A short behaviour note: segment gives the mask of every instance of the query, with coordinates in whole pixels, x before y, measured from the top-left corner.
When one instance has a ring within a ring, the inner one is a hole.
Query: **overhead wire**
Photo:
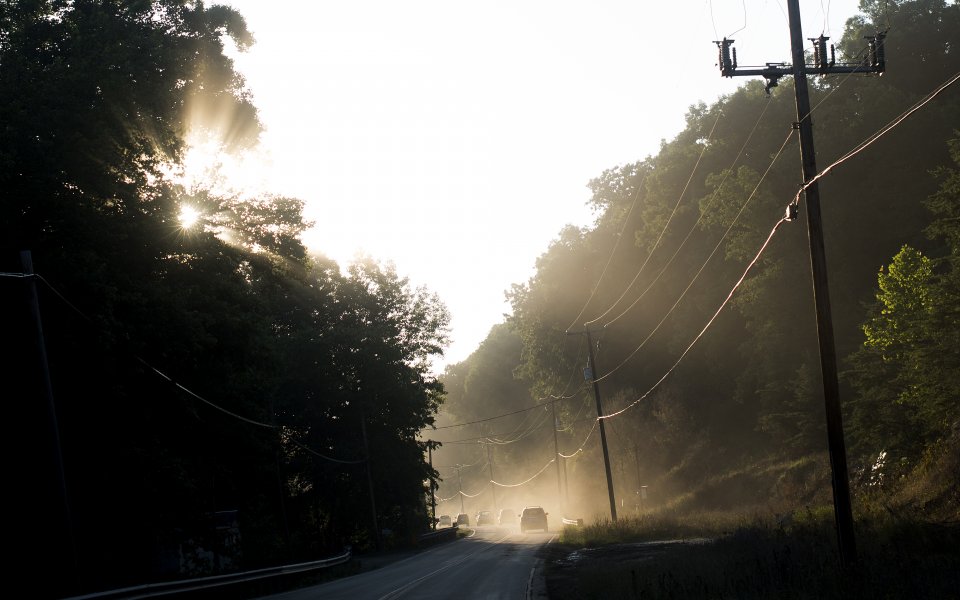
[[[593,425],[584,440],[580,445],[577,450],[572,453],[568,455],[558,452],[558,455],[564,458],[572,458],[581,452],[597,427],[599,420],[595,418],[592,419]]]
[[[544,405],[545,403],[506,413],[472,421],[448,425],[444,426],[434,427],[433,430],[447,429],[487,422],[509,416],[537,409]]]
[[[576,396],[576,394],[567,395],[567,392],[571,387],[574,381],[580,373],[579,368],[580,359],[583,355],[584,343],[583,337],[579,338],[577,355],[573,362],[574,367],[571,371],[570,375],[564,388],[559,395],[548,394],[548,395],[540,398],[536,401],[541,402],[547,400],[563,400],[572,398]]]
[[[558,432],[571,431],[574,423],[579,422],[580,417],[588,404],[589,402],[585,401],[580,403],[580,407],[575,417],[569,421],[569,426],[563,428],[557,429]]]
[[[746,1],[742,0],[743,12],[744,21],[742,26],[738,29],[727,35],[726,38],[729,38],[743,30],[747,28],[747,18]]]
[[[584,313],[596,294],[605,276],[620,243],[623,240],[626,229],[630,222],[630,218],[638,202],[640,193],[649,170],[644,170],[641,175],[635,189],[632,203],[630,208],[625,216],[619,232],[616,237],[616,240],[602,271],[591,291],[591,293],[583,305],[578,314],[566,328],[568,331],[575,326]]]
[[[605,328],[614,323],[622,317],[636,305],[656,283],[673,262],[704,218],[702,212],[697,220],[692,226],[673,254],[660,270],[656,276],[637,298],[630,305],[614,318],[602,325]],[[749,143],[759,126],[770,105],[770,101],[764,102],[764,107],[754,124],[751,130],[731,164],[726,171],[720,183],[716,188],[711,198],[715,198],[723,187],[729,175],[737,164],[744,153]]]
[[[662,377],[641,396],[622,409],[608,415],[598,416],[596,420],[613,418],[622,414],[637,404],[648,396],[673,372],[683,359],[709,328],[743,282],[753,267],[766,249],[781,225],[787,221],[785,217],[781,217],[772,228],[767,238],[719,307],[670,368],[664,373]],[[898,116],[836,161],[805,183],[790,204],[798,202],[801,194],[815,182],[831,171],[835,167],[863,151],[901,123],[907,118],[925,106],[950,86],[960,80],[960,73],[957,73]]]
[[[671,212],[646,258],[641,265],[633,279],[625,288],[621,296],[601,314],[583,324],[585,328],[601,319],[611,312],[623,299],[639,278],[659,246],[677,211],[709,146],[716,128],[723,113],[722,109],[718,110],[716,119],[713,124],[701,151],[681,192]]]
[[[223,407],[211,401],[183,385],[135,353],[131,353],[132,357],[151,371],[174,386],[174,387],[213,409],[240,421],[262,428],[278,431],[285,430],[282,426],[262,422],[239,414]],[[38,274],[32,274],[36,279],[40,281],[53,293],[70,308],[89,323],[95,324],[94,320],[72,302],[45,278]],[[350,460],[340,459],[323,454],[299,442],[291,437],[286,437],[290,442],[318,457],[328,461],[340,464],[358,464],[366,462],[366,459]],[[26,277],[26,274],[19,274]]]
[[[556,459],[552,458],[535,474],[526,480],[519,483],[513,484],[507,484],[498,482],[491,479],[490,483],[497,486],[507,488],[512,488],[519,487],[528,483],[543,473]]]
[[[756,194],[759,188],[782,153],[788,142],[793,136],[792,128],[751,193],[742,205],[731,223],[693,277],[658,323],[642,342],[615,367],[596,379],[598,382],[603,380],[615,373],[621,368],[640,351],[659,329],[676,308],[701,275],[737,222],[749,203]]]
[[[940,94],[960,79],[960,71],[952,76],[909,108],[845,154],[820,172],[808,182],[805,183],[797,193],[795,200],[799,201],[800,195],[814,183],[826,175],[836,167],[864,150],[934,99]]]
[[[518,426],[508,433],[503,435],[503,437],[509,437],[514,435],[518,431],[522,429],[526,426],[528,419],[531,419],[535,421],[537,417],[537,413],[533,411],[527,411],[524,415]],[[496,437],[500,437],[499,433]]]
[[[750,271],[766,249],[776,232],[783,223],[787,222],[786,218],[782,217],[774,226],[760,249],[744,271],[740,278],[723,301],[704,327],[690,343],[680,356],[661,378],[646,392],[641,396],[622,409],[613,413],[597,417],[598,420],[613,418],[623,413],[643,400],[659,386],[676,368],[687,354],[709,328],[743,282]]]
[[[529,436],[533,433],[541,429],[551,414],[546,411],[542,414],[537,423],[530,426],[526,431],[511,439],[502,439],[494,437],[487,437],[486,440],[490,443],[496,445],[508,445],[521,440]]]

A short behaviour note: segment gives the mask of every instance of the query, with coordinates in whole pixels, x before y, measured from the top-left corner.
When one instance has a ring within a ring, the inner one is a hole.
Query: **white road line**
[[[461,563],[478,554],[486,551],[494,547],[510,536],[508,534],[483,548],[465,555],[458,560],[453,561],[434,571],[412,581],[380,597],[378,600],[391,600],[399,597],[421,582],[435,575]]]

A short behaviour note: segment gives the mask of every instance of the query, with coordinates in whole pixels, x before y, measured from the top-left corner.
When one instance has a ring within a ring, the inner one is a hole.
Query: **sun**
[[[200,221],[201,213],[194,206],[184,205],[181,209],[179,216],[180,226],[184,229],[190,229]]]

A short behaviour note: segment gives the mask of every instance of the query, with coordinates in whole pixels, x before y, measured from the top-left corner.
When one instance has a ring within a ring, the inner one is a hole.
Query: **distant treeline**
[[[686,128],[654,156],[608,170],[589,183],[596,222],[589,228],[566,228],[538,260],[535,275],[508,292],[513,314],[464,362],[449,367],[442,380],[449,394],[438,425],[470,422],[555,400],[560,453],[584,452],[566,461],[573,511],[605,513],[606,485],[596,432],[581,447],[596,419],[592,390],[581,372],[588,365],[584,331],[591,330],[605,414],[628,409],[606,422],[617,497],[634,506],[639,486],[649,484],[650,503],[689,502],[691,492],[719,473],[757,472],[773,464],[796,471],[778,483],[779,498],[743,482],[713,496],[702,508],[720,510],[767,504],[782,508],[808,501],[818,492],[805,486],[826,461],[826,432],[805,210],[801,193],[797,219],[779,224],[802,185],[793,83],[786,77],[768,96],[759,77],[728,96],[689,108]],[[960,5],[937,0],[865,1],[837,43],[837,61],[864,61],[867,37],[886,31],[887,71],[882,76],[857,74],[809,77],[818,168],[835,167],[819,181],[847,448],[853,482],[859,488],[895,479],[915,466],[956,428],[960,414],[960,106],[960,82],[940,88],[960,74]],[[443,431],[442,465],[484,463],[475,442],[492,443],[496,465],[523,464],[532,473],[553,456],[553,433],[521,414]],[[487,472],[462,468],[464,490],[483,487]],[[759,259],[711,325],[697,338],[759,252]],[[557,495],[552,468],[543,475],[548,500]],[[455,471],[440,488],[445,496],[458,491]],[[846,157],[890,124],[895,126],[860,152]],[[589,498],[577,505],[573,488],[589,490]]]
[[[270,195],[250,197],[176,185],[167,174],[183,160],[186,134],[199,129],[214,132],[226,150],[252,147],[261,132],[256,110],[223,47],[229,37],[241,50],[253,42],[241,15],[229,8],[179,0],[134,2],[37,0],[3,4],[0,8],[0,218],[2,226],[3,394],[8,434],[8,521],[17,522],[7,548],[35,578],[24,582],[36,598],[313,559],[376,546],[402,545],[429,526],[424,500],[430,473],[417,432],[431,424],[443,393],[428,364],[447,342],[449,316],[437,297],[376,262],[361,259],[344,270],[326,258],[309,256],[299,236],[307,229],[301,200]],[[201,221],[186,229],[179,217],[185,205],[198,209]]]

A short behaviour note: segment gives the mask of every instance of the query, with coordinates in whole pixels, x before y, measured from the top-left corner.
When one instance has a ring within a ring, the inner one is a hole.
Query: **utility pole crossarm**
[[[816,75],[868,73],[882,74],[885,70],[885,59],[884,42],[886,34],[881,32],[873,36],[868,36],[868,49],[864,62],[837,63],[835,57],[835,49],[833,45],[827,46],[828,37],[822,35],[817,38],[810,38],[814,46],[814,64],[806,64],[802,58],[796,64],[802,64],[804,74]],[[753,76],[762,76],[767,82],[766,89],[768,93],[770,89],[777,86],[780,78],[795,74],[795,66],[784,63],[766,63],[766,67],[738,67],[737,54],[733,44],[735,40],[724,38],[714,42],[718,48],[718,66],[722,77]]]

